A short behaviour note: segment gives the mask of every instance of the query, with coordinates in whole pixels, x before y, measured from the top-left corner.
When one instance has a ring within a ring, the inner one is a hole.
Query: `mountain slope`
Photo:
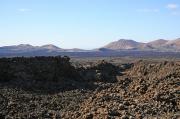
[[[19,45],[8,46],[0,47],[0,51],[1,55],[3,53],[11,53],[9,54],[16,53],[28,53],[32,52],[34,53],[36,52],[44,54],[45,52],[49,52],[47,53],[52,52],[83,52],[88,50],[78,49],[79,48],[68,49],[63,49],[51,44],[49,44],[41,46],[34,46],[27,44],[21,44]]]
[[[150,51],[172,51],[170,52],[175,51],[180,51],[180,38],[177,39],[173,40],[168,40],[160,39],[153,41],[147,43],[137,42],[133,40],[120,39],[120,40],[113,42],[112,42],[108,44],[103,47],[99,48],[99,52],[101,48],[102,49],[105,51],[112,50],[118,51],[119,50],[133,50]]]
[[[64,54],[64,55],[68,54],[67,52],[76,54],[76,52],[79,56],[79,53],[86,52],[88,53],[86,54],[87,56],[89,52],[94,52],[92,53],[96,54],[96,52],[103,52],[105,56],[106,55],[109,53],[110,54],[113,52],[117,52],[125,50],[130,51],[142,51],[140,52],[148,51],[169,52],[180,52],[180,38],[173,40],[169,40],[159,39],[151,42],[145,43],[139,42],[132,40],[121,39],[117,41],[113,42],[110,43],[103,47],[92,50],[85,50],[76,48],[72,49],[63,49],[51,44],[40,46],[33,46],[28,44],[24,44],[9,46],[0,47],[0,56],[47,56]]]
[[[0,47],[0,53],[16,53],[27,52],[34,51],[38,50],[38,47],[37,46],[33,46],[28,44],[22,44],[18,45],[8,46]]]
[[[39,48],[43,49],[54,50],[62,50],[62,49],[56,46],[51,44],[46,44],[48,45],[44,45]]]
[[[157,39],[159,40],[152,41],[146,44],[150,46],[151,46],[155,48],[160,47],[164,45],[169,41],[167,40],[161,39]]]
[[[164,46],[164,47],[173,49],[178,50],[180,50],[180,38],[173,40],[167,42]]]
[[[120,39],[120,40],[110,43],[102,48],[105,48],[113,50],[119,50],[126,49],[124,50],[136,49],[142,47],[143,43],[137,42],[133,40]]]

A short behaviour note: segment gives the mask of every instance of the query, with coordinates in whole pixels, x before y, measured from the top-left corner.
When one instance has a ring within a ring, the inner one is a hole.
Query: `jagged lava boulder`
[[[115,82],[117,81],[116,76],[116,75],[120,74],[120,72],[119,67],[107,62],[103,60],[101,61],[100,61],[96,63],[91,66],[87,67],[82,67],[79,69],[80,75],[85,79],[83,80],[90,81],[105,82]]]

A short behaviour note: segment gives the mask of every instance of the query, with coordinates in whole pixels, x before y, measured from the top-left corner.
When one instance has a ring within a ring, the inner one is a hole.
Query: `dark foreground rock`
[[[12,119],[16,118],[31,119],[41,118],[52,119],[127,119],[152,119],[156,118],[165,119],[163,118],[172,119],[180,119],[180,62],[176,61],[177,62],[155,62],[139,61],[132,64],[120,64],[116,66],[110,63],[103,61],[98,62],[88,67],[75,67],[71,65],[68,57],[37,57],[35,58],[28,58],[4,59],[0,59],[0,114],[0,118]]]
[[[100,61],[92,65],[93,66],[82,67],[78,69],[80,73],[81,77],[83,77],[83,79],[89,81],[104,82],[115,82],[117,81],[116,76],[119,75],[120,75],[120,67],[114,65],[103,60],[101,61]]]

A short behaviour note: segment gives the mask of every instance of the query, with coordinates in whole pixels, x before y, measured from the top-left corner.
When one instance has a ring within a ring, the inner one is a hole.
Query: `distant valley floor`
[[[77,57],[133,57],[138,58],[136,57],[143,58],[180,58],[180,52],[165,52],[149,51],[139,51],[127,50],[123,50],[121,51],[111,51],[99,52],[101,51],[95,52],[32,52],[16,53],[0,53],[0,57],[20,57],[25,56],[25,57],[42,56],[57,56],[61,55],[62,56]]]

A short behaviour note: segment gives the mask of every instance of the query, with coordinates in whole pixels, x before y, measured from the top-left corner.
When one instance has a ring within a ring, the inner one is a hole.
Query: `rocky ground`
[[[121,63],[111,64],[110,62],[102,61],[98,61],[91,63],[85,63],[72,66],[67,57],[63,58],[60,57],[52,58],[38,57],[40,58],[23,59],[0,59],[0,118],[11,119],[62,119],[137,119],[180,119],[180,62],[176,61],[147,61],[141,60],[128,63]]]

